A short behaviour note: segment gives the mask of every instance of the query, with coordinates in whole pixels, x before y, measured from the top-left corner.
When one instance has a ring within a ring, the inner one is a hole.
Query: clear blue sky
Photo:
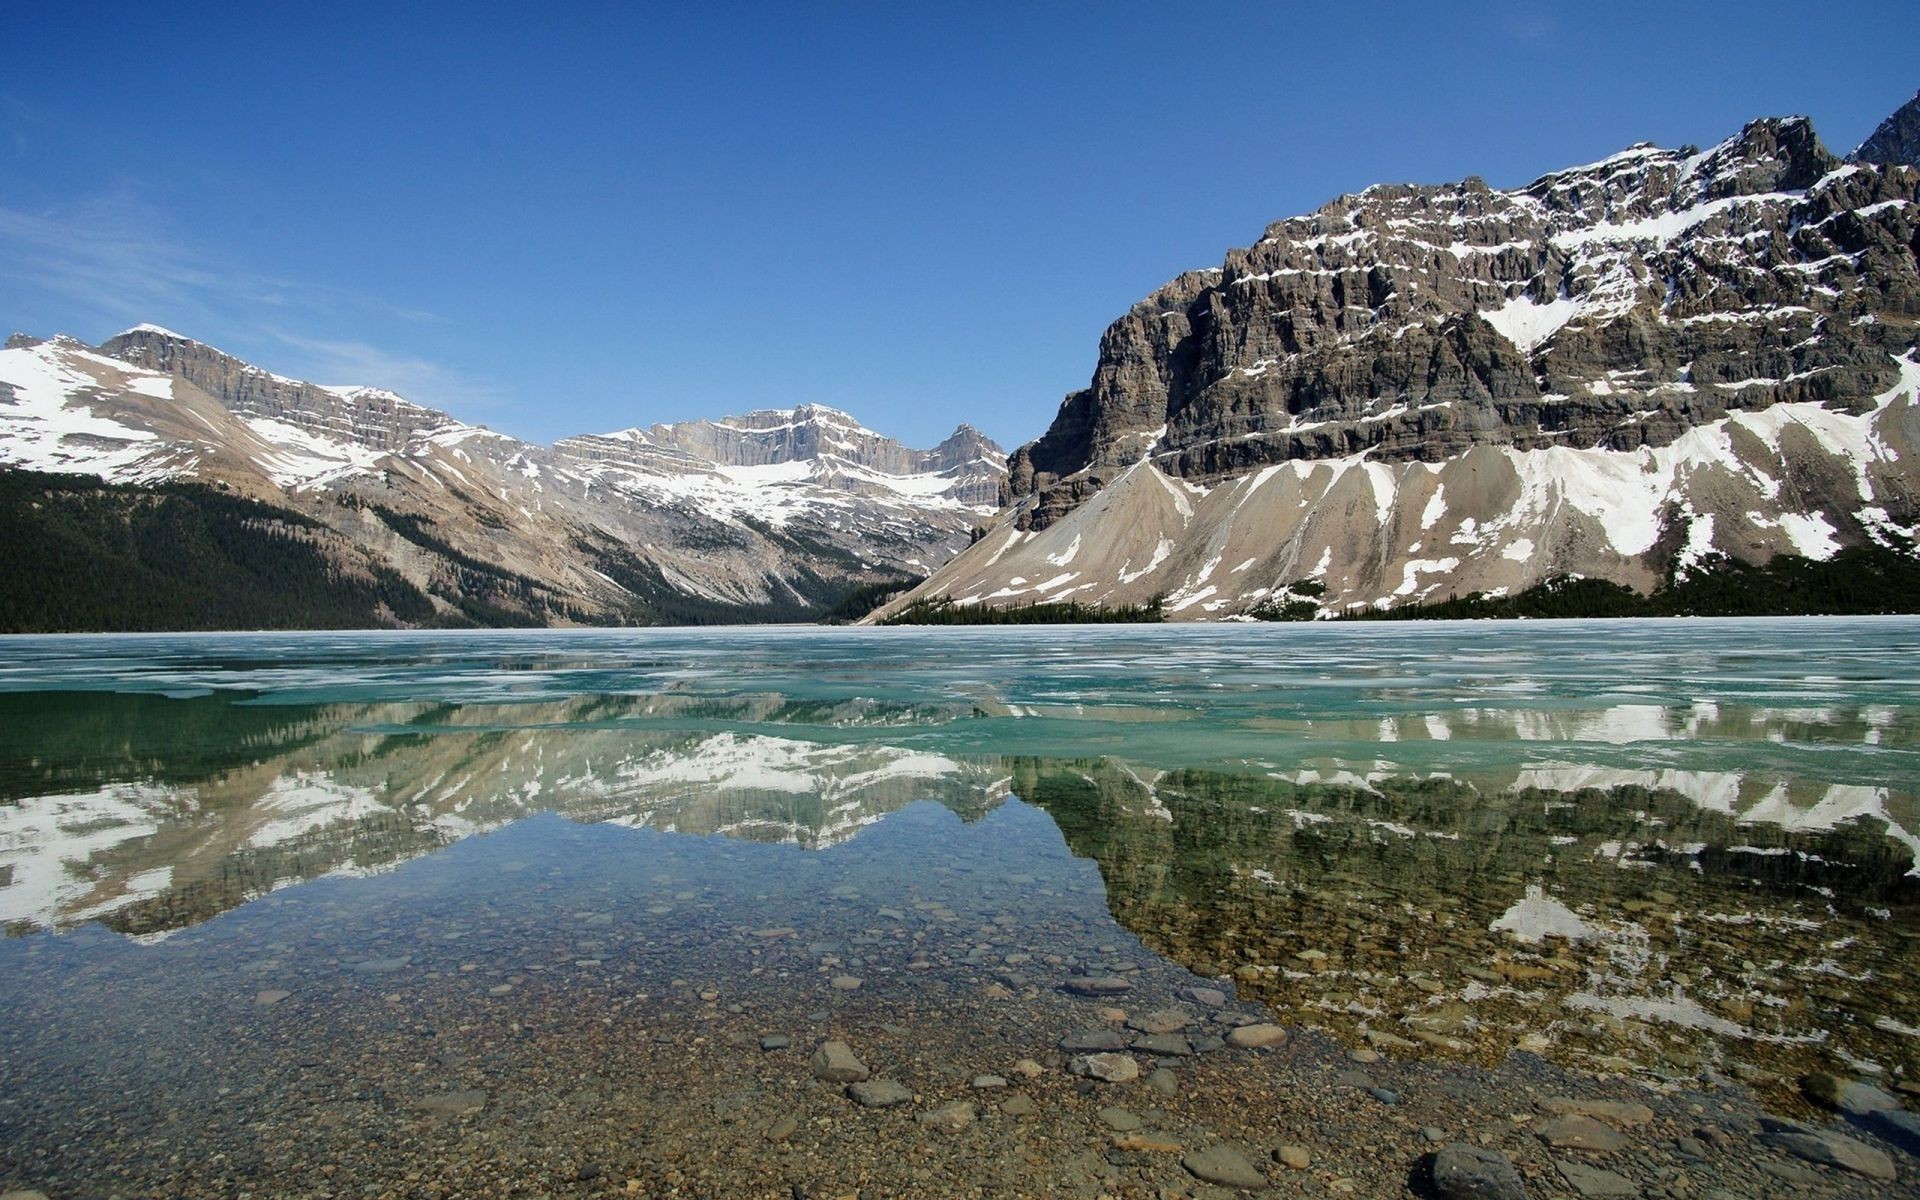
[[[1506,187],[1639,141],[1710,144],[1754,116],[1805,113],[1842,153],[1920,87],[1920,3],[1582,3],[614,5],[415,5],[151,4],[16,5],[0,38],[0,326],[98,340],[141,320],[162,323],[279,371],[328,383],[376,383],[532,440],[808,401],[846,408],[877,429],[925,446],[967,419],[1010,446],[1041,433],[1064,393],[1086,384],[1103,326],[1180,269],[1215,264],[1268,223],[1377,181],[1446,181],[1473,173]]]

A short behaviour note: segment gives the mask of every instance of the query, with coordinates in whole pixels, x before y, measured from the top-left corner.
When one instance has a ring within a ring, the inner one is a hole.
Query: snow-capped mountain
[[[844,413],[817,406],[561,441],[549,449],[471,425],[378,388],[322,386],[280,376],[166,329],[143,324],[92,348],[65,336],[43,341],[16,335],[0,353],[0,467],[95,474],[118,484],[207,483],[295,514],[320,528],[303,533],[338,571],[404,580],[438,616],[541,623],[799,617],[826,607],[858,584],[927,573],[964,545],[998,489],[1005,456],[968,426],[931,451],[915,451],[864,428]]]
[[[1910,555],[1920,524],[1920,174],[1909,161],[1843,161],[1825,150],[1805,118],[1759,120],[1707,151],[1643,146],[1503,192],[1475,178],[1444,186],[1377,186],[1269,227],[1258,243],[1165,285],[1106,330],[1091,387],[1067,397],[1047,434],[1012,455],[1005,510],[982,539],[909,596],[1005,607],[1046,601],[1125,606],[1161,597],[1174,619],[1229,618],[1278,599],[1311,600],[1324,613],[1480,593],[1505,596],[1565,575],[1610,580],[1644,592],[1726,562],[1764,563],[1781,554],[1824,561],[1848,546],[1878,546]],[[1897,148],[1897,117],[1871,143]]]

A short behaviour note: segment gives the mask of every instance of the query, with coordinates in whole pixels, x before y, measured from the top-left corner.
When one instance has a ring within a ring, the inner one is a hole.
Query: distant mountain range
[[[1376,186],[1271,226],[1256,244],[1167,283],[1106,329],[1090,387],[1067,397],[1046,434],[1008,457],[968,425],[931,450],[912,450],[818,405],[527,444],[371,387],[324,387],[278,376],[185,336],[143,324],[92,348],[70,338],[11,338],[0,358],[0,483],[0,629],[713,622],[856,617],[897,592],[874,616],[1076,604],[1198,620],[1416,610],[1458,597],[1503,604],[1582,580],[1658,597],[1685,588],[1745,592],[1746,607],[1806,607],[1808,589],[1852,590],[1855,610],[1916,603],[1920,575],[1920,95],[1844,160],[1827,151],[1805,118],[1759,119],[1710,149],[1642,146],[1502,192],[1482,183]],[[1808,563],[1812,575],[1780,574],[1757,601],[1741,571]]]
[[[1845,161],[1826,151],[1805,118],[1758,120],[1709,150],[1642,146],[1502,192],[1475,178],[1443,186],[1377,186],[1269,227],[1257,244],[1166,284],[1106,329],[1091,386],[1067,397],[1047,434],[1012,455],[1004,508],[983,538],[882,615],[922,602],[956,609],[1074,603],[1114,608],[1160,601],[1172,620],[1378,611],[1469,596],[1509,597],[1568,579],[1604,580],[1644,593],[1786,556],[1827,563],[1846,553],[1911,565],[1920,524],[1920,170],[1920,96]]]
[[[29,471],[98,475],[110,488],[14,475],[0,499],[13,584],[0,582],[0,627],[18,629],[278,625],[665,623],[815,618],[857,590],[921,578],[966,544],[972,526],[991,513],[1005,469],[1001,450],[967,425],[932,450],[912,450],[827,407],[813,406],[565,439],[550,449],[493,432],[373,387],[327,387],[285,378],[166,329],[143,324],[92,348],[71,338],[12,337],[0,355],[0,464]]]

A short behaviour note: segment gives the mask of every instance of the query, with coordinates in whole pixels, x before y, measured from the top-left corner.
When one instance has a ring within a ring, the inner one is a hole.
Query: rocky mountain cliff
[[[1852,161],[1884,165],[1913,164],[1920,163],[1920,92],[1915,97],[1880,124],[1850,157]]]
[[[1508,594],[1563,575],[1610,579],[1643,592],[1724,561],[1765,562],[1783,553],[1823,560],[1856,544],[1911,552],[1919,514],[1920,177],[1896,116],[1848,163],[1828,152],[1804,118],[1757,120],[1710,150],[1643,146],[1502,191],[1474,178],[1443,186],[1380,185],[1270,226],[1256,244],[1168,283],[1107,328],[1090,387],[1067,397],[1047,433],[1011,456],[1004,511],[989,534],[910,596],[1006,607],[1047,600],[1123,606],[1162,596],[1174,618],[1226,617],[1305,597],[1324,614],[1474,593]]]
[[[0,353],[0,466],[98,475],[116,486],[121,525],[145,527],[138,488],[195,481],[267,506],[254,516],[197,513],[165,524],[201,548],[212,542],[229,561],[280,555],[263,543],[235,550],[235,539],[294,539],[315,562],[278,570],[286,578],[366,581],[385,597],[360,622],[526,624],[805,619],[866,584],[925,574],[963,547],[998,490],[1005,460],[993,444],[965,425],[933,451],[915,451],[864,428],[846,414],[816,406],[564,441],[549,449],[474,426],[374,387],[327,387],[285,378],[163,328],[139,325],[95,349],[66,336],[44,341],[16,335]],[[64,537],[59,554],[85,556],[99,525],[71,516],[95,503],[64,490],[57,529],[42,520],[15,538],[15,554],[32,552],[32,538]]]

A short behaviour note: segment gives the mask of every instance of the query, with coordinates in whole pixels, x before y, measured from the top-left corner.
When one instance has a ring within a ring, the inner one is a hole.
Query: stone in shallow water
[[[1851,1115],[1862,1116],[1870,1113],[1900,1108],[1900,1103],[1894,1097],[1874,1086],[1825,1073],[1816,1073],[1805,1076],[1801,1081],[1801,1090],[1808,1099],[1827,1108]]]
[[[1543,1122],[1536,1130],[1536,1135],[1550,1147],[1600,1153],[1608,1153],[1624,1149],[1629,1143],[1627,1138],[1617,1131],[1589,1117],[1577,1115],[1565,1115]]]
[[[489,1094],[480,1088],[427,1097],[417,1100],[416,1106],[436,1115],[447,1116],[466,1115],[479,1112],[484,1108]]]
[[[1267,1048],[1283,1044],[1289,1036],[1283,1027],[1268,1023],[1254,1023],[1237,1027],[1228,1034],[1226,1040],[1231,1045],[1243,1048]]]
[[[357,974],[368,975],[382,975],[398,972],[410,964],[410,956],[385,959],[369,959],[354,963],[350,969]]]
[[[945,1133],[958,1133],[973,1123],[975,1115],[974,1105],[966,1101],[952,1101],[931,1111],[919,1114],[916,1120],[923,1125]]]
[[[1244,1154],[1230,1146],[1216,1145],[1202,1150],[1193,1151],[1183,1157],[1182,1165],[1191,1174],[1205,1182],[1237,1189],[1265,1188],[1267,1181],[1265,1175],[1250,1162]]]
[[[810,1064],[815,1077],[827,1082],[844,1083],[860,1082],[869,1078],[870,1072],[844,1041],[830,1040],[822,1042],[811,1057]]]
[[[1445,1200],[1529,1200],[1529,1193],[1511,1162],[1501,1152],[1463,1144],[1454,1144],[1442,1148],[1435,1156],[1432,1171],[1434,1189]]]
[[[1131,1048],[1139,1052],[1156,1056],[1177,1057],[1186,1057],[1194,1054],[1194,1048],[1186,1037],[1176,1034],[1138,1036],[1131,1042]]]
[[[766,1129],[763,1136],[769,1141],[783,1141],[792,1136],[799,1129],[799,1121],[796,1115],[789,1113],[776,1118]]]
[[[759,1047],[764,1052],[768,1052],[788,1049],[791,1045],[791,1038],[786,1035],[766,1035],[759,1040]]]
[[[1198,986],[1181,988],[1177,994],[1183,999],[1208,1007],[1215,1008],[1223,1007],[1228,1001],[1227,993],[1217,988]]]
[[[1097,1117],[1110,1128],[1118,1132],[1129,1132],[1141,1128],[1143,1121],[1139,1116],[1126,1109],[1117,1107],[1108,1107],[1098,1110]]]
[[[1766,1141],[1806,1161],[1840,1168],[1875,1180],[1890,1182],[1897,1178],[1897,1171],[1891,1158],[1883,1152],[1858,1141],[1836,1133],[1813,1131],[1809,1132],[1785,1132],[1768,1135]]]
[[[258,992],[255,998],[255,1003],[260,1006],[265,1007],[274,1005],[290,997],[292,993],[285,989],[266,989]]]
[[[1184,1030],[1191,1020],[1188,1014],[1179,1010],[1163,1009],[1130,1017],[1126,1022],[1129,1028],[1150,1035],[1174,1034]]]
[[[999,1089],[1007,1087],[1007,1080],[1002,1076],[990,1074],[984,1074],[973,1077],[970,1086],[977,1090],[984,1090]]]
[[[838,975],[831,980],[831,985],[834,989],[842,991],[851,991],[859,989],[863,982],[860,978],[848,975]]]
[[[1540,1102],[1539,1109],[1553,1116],[1581,1116],[1601,1121],[1619,1128],[1634,1128],[1651,1122],[1656,1116],[1651,1108],[1639,1103],[1568,1098],[1550,1098]]]
[[[1082,976],[1069,979],[1061,985],[1062,990],[1078,995],[1099,997],[1120,994],[1130,991],[1132,986],[1127,980],[1114,976]]]
[[[883,1078],[850,1084],[846,1093],[860,1106],[870,1108],[890,1108],[912,1101],[913,1095],[908,1088],[894,1081]]]
[[[1098,1053],[1074,1058],[1070,1065],[1071,1072],[1078,1076],[1096,1078],[1107,1082],[1120,1083],[1130,1082],[1140,1076],[1140,1070],[1137,1060],[1126,1054],[1116,1053]]]
[[[1104,1029],[1072,1032],[1058,1042],[1059,1049],[1068,1054],[1079,1054],[1121,1050],[1125,1048],[1125,1039],[1116,1031]]]
[[[1278,1147],[1275,1152],[1275,1159],[1292,1170],[1305,1170],[1311,1165],[1311,1155],[1307,1148],[1297,1145],[1288,1144]]]
[[[1864,1124],[1880,1137],[1910,1153],[1920,1154],[1920,1116],[1903,1110],[1882,1110],[1867,1115],[1864,1119]]]
[[[1555,1160],[1555,1166],[1568,1185],[1580,1196],[1590,1198],[1635,1197],[1641,1193],[1639,1187],[1630,1180],[1614,1172],[1566,1160]]]
[[[1178,1078],[1173,1071],[1163,1068],[1159,1068],[1146,1075],[1146,1083],[1158,1093],[1170,1097],[1175,1095],[1178,1090]]]

